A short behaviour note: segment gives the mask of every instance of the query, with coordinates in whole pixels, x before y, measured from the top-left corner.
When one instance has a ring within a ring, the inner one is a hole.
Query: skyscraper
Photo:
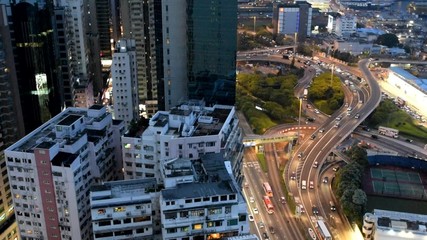
[[[208,105],[219,104],[234,105],[235,101],[236,53],[237,5],[237,1],[207,0],[202,1],[196,0],[187,0],[187,34],[188,82],[188,91],[190,99],[204,99]]]

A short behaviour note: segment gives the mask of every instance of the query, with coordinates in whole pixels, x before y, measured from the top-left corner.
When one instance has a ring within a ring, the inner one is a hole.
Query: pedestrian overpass
[[[250,147],[258,145],[271,143],[284,142],[288,142],[292,141],[298,137],[296,135],[290,136],[286,136],[282,135],[274,135],[270,136],[260,135],[250,135],[243,138],[243,143],[245,147]]]

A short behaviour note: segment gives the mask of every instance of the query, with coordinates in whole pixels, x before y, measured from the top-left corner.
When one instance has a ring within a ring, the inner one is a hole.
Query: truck
[[[303,92],[303,99],[306,100],[307,100],[308,93],[308,89],[306,87]]]
[[[391,128],[380,126],[379,125],[378,132],[379,134],[394,138],[398,138],[398,136],[399,130]]]

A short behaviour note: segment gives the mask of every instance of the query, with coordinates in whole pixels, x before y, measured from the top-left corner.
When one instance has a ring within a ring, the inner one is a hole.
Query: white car
[[[249,200],[251,203],[254,203],[255,201],[254,197],[250,197]]]
[[[318,162],[316,160],[313,164],[313,168],[317,168],[318,166]]]
[[[248,217],[250,222],[254,222],[254,216],[253,215],[249,215]]]
[[[259,212],[257,208],[253,208],[254,215],[255,214],[259,214]]]
[[[316,109],[313,111],[317,114],[319,114],[321,112],[317,109]]]

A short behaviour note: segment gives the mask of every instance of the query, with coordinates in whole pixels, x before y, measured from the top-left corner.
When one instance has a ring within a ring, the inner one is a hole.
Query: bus
[[[272,189],[269,183],[268,182],[264,182],[263,185],[264,190],[267,196],[271,198],[272,196],[273,198],[273,194]]]
[[[391,128],[380,126],[379,125],[378,132],[378,133],[386,136],[394,138],[398,138],[398,136],[399,130]]]
[[[267,196],[263,196],[264,203],[267,211],[269,215],[270,214],[273,214],[274,212],[274,208],[272,203],[269,197]]]
[[[321,239],[326,240],[332,240],[332,237],[323,220],[318,220],[317,222],[318,232],[321,238]]]

